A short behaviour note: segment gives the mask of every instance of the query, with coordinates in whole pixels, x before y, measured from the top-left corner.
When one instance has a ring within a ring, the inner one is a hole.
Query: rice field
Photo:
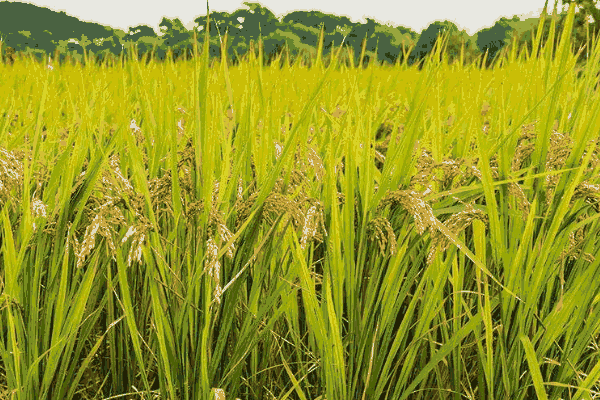
[[[401,63],[391,68],[338,66],[338,53],[324,66],[320,47],[310,68],[302,64],[265,66],[253,53],[235,69],[220,61],[210,64],[207,47],[196,49],[192,61],[90,63],[85,66],[17,59],[13,65],[0,65],[0,353],[0,399],[361,399],[592,399],[600,397],[599,312],[600,284],[598,140],[600,117],[593,67],[578,78],[569,39],[575,9],[572,4],[564,33],[556,50],[534,38],[534,54],[513,47],[499,68],[487,69],[461,62],[449,65],[439,45],[421,70]],[[599,65],[600,49],[591,47],[588,65]]]

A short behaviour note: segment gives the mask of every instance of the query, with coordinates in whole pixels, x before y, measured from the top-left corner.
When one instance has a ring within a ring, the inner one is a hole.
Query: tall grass
[[[0,282],[0,398],[21,399],[440,399],[597,398],[600,369],[597,340],[600,326],[598,272],[599,161],[596,145],[600,115],[593,68],[587,68],[578,80],[569,39],[574,13],[573,4],[557,49],[552,49],[553,38],[539,50],[541,30],[533,41],[534,54],[513,47],[496,69],[447,62],[439,45],[420,71],[403,63],[393,68],[338,66],[339,54],[334,52],[327,68],[322,61],[322,37],[313,66],[275,62],[267,69],[253,51],[240,66],[229,69],[225,60],[209,65],[207,36],[191,61],[156,63],[131,59],[112,65],[42,65],[18,58],[12,66],[0,65],[0,178],[1,221]],[[587,65],[598,65],[600,50],[594,45]]]

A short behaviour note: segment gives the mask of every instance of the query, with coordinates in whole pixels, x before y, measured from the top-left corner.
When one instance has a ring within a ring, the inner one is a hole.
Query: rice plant
[[[443,39],[421,69],[403,63],[386,69],[371,64],[365,69],[339,64],[340,52],[332,52],[327,67],[321,60],[323,38],[310,68],[301,63],[262,65],[262,48],[229,70],[225,58],[210,64],[207,35],[191,61],[139,62],[137,58],[87,65],[38,63],[17,57],[12,65],[0,64],[0,182],[0,399],[462,399],[597,398],[600,375],[598,302],[600,186],[597,141],[600,112],[592,67],[578,79],[569,39],[574,13],[573,4],[557,49],[540,45],[541,33],[534,38],[533,55],[514,46],[497,68],[485,69],[481,65],[447,64]],[[594,44],[588,63],[598,65],[600,50]]]

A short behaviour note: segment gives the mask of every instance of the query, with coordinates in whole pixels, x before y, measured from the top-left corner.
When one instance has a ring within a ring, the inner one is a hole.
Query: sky
[[[367,17],[385,25],[410,27],[419,34],[433,22],[446,20],[454,22],[460,30],[465,30],[470,36],[483,28],[493,26],[496,21],[502,17],[512,18],[516,14],[522,19],[539,17],[544,6],[544,0],[504,0],[500,1],[484,0],[419,0],[413,1],[363,0],[304,0],[300,1],[282,0],[248,0],[258,3],[272,11],[279,20],[292,11],[316,11],[348,17],[351,21],[364,23]],[[21,0],[25,2],[48,8],[55,11],[62,11],[83,21],[94,22],[127,31],[131,27],[143,24],[152,27],[159,34],[159,24],[164,16],[171,19],[179,18],[187,29],[191,29],[195,25],[194,18],[206,15],[206,2],[202,0],[170,0],[164,1],[150,0],[105,0],[101,1],[61,0],[37,0],[33,1]],[[247,8],[242,1],[232,0],[209,1],[210,11],[226,12],[231,13],[238,9]],[[549,13],[551,13],[555,0],[548,0]],[[558,10],[562,10],[562,2],[558,1]]]

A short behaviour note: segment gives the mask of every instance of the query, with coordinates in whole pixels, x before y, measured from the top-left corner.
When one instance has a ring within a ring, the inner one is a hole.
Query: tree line
[[[419,34],[408,27],[383,25],[367,17],[365,23],[354,23],[346,17],[314,11],[293,11],[280,20],[267,8],[257,3],[244,2],[246,7],[232,12],[211,12],[209,22],[209,52],[212,57],[221,57],[221,43],[227,34],[227,56],[232,64],[236,64],[253,49],[258,54],[257,44],[260,36],[264,49],[264,61],[267,65],[285,49],[292,60],[303,56],[308,60],[315,56],[319,38],[323,34],[323,53],[325,57],[332,51],[342,47],[342,59],[353,57],[356,66],[364,44],[366,50],[362,61],[365,65],[373,61],[390,65],[406,60],[409,65],[420,62],[432,51],[441,34],[447,35],[445,54],[451,63],[458,60],[464,44],[463,60],[467,63],[480,59],[486,53],[486,66],[491,66],[515,39],[519,49],[525,45],[531,54],[532,38],[537,33],[539,18],[531,18],[521,21],[518,16],[500,18],[492,27],[483,29],[470,36],[450,21],[435,21]],[[160,33],[145,24],[131,27],[126,31],[80,20],[63,12],[57,12],[31,4],[3,1],[0,5],[0,52],[3,62],[12,62],[18,54],[31,55],[42,61],[47,55],[58,57],[58,63],[68,58],[83,63],[91,59],[101,63],[106,57],[126,55],[131,56],[135,45],[138,59],[164,60],[170,56],[174,60],[192,58],[195,33],[198,46],[203,45],[207,16],[200,16],[193,21],[197,24],[189,31],[178,18],[163,18],[159,25]],[[576,49],[586,44],[589,36],[594,38],[600,24],[600,12],[592,0],[563,0],[563,3],[576,2],[580,7],[576,15],[571,39]],[[562,29],[567,12],[565,9],[544,21],[542,46],[548,37],[551,19],[555,19],[558,32]],[[580,63],[585,63],[585,51]]]

